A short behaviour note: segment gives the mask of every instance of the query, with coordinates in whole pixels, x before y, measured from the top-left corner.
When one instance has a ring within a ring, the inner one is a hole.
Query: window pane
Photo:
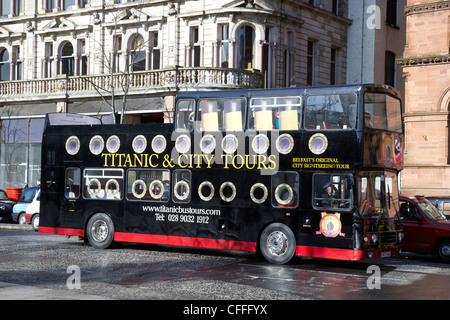
[[[320,209],[328,208],[348,210],[352,208],[353,203],[352,180],[353,180],[351,175],[341,175],[319,174],[314,175],[314,200],[313,207]]]
[[[305,119],[305,127],[308,129],[343,129],[343,130],[356,128],[356,95],[352,94],[345,94],[343,95],[331,95],[309,96],[307,99]]]
[[[386,96],[383,94],[375,94],[369,93],[365,95],[365,124],[366,128],[382,129],[385,130],[387,129],[386,102]]]
[[[301,97],[268,97],[266,98],[255,98],[251,100],[250,105],[251,114],[249,114],[249,129],[262,130],[298,130],[301,122]]]
[[[79,168],[69,168],[66,170],[65,183],[65,194],[66,198],[72,199],[79,198],[80,194],[80,189],[81,173]]]

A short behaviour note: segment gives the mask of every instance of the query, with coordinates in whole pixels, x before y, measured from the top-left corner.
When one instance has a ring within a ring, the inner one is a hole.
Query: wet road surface
[[[73,237],[55,236],[20,230],[7,230],[0,228],[0,299],[15,299],[11,292],[21,288],[28,293],[41,290],[56,292],[60,299],[120,299],[195,300],[300,300],[305,299],[324,300],[433,299],[450,299],[450,265],[440,263],[433,258],[414,255],[404,255],[399,258],[358,262],[348,262],[303,258],[295,258],[291,264],[282,266],[271,265],[252,254],[236,252],[195,249],[151,245],[123,244],[108,250],[97,250]],[[31,293],[26,299],[34,299]],[[74,284],[79,284],[78,290]]]

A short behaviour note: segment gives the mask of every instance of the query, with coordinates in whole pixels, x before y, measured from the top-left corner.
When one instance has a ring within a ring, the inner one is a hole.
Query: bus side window
[[[283,130],[289,131],[290,130],[297,130],[300,128],[301,120],[301,97],[266,97],[264,98],[253,98],[250,103],[250,108],[248,129],[260,131]]]
[[[314,191],[313,207],[320,210],[325,209],[337,209],[350,210],[353,204],[352,177],[351,175],[342,175],[320,174],[315,174],[313,179],[314,181],[313,185]]]
[[[278,172],[276,175],[272,176],[272,206],[280,208],[285,207],[290,208],[294,208],[298,206],[299,194],[299,176],[297,172]]]
[[[193,100],[179,100],[177,103],[177,112],[175,121],[176,125],[176,130],[183,130],[192,131],[192,130],[194,126],[194,109],[195,101]]]
[[[75,199],[79,198],[80,194],[80,188],[81,176],[80,169],[78,168],[68,168],[66,169],[65,178],[65,197],[69,199]]]
[[[356,124],[356,95],[352,94],[344,94],[340,95],[309,95],[306,101],[305,126],[306,129],[315,130],[328,130],[332,129],[337,130],[346,130],[355,128]]]
[[[128,177],[127,200],[136,200],[158,202],[168,202],[170,195],[170,170],[141,170],[128,170]]]
[[[123,169],[107,169],[99,168],[97,169],[91,168],[84,170],[84,184],[83,197],[86,199],[109,200],[121,200],[123,196]]]
[[[244,125],[246,100],[243,98],[214,98],[210,99],[199,99],[197,119],[197,130],[205,132],[224,131],[243,131]]]
[[[187,170],[175,170],[173,173],[173,201],[180,203],[189,203],[191,199],[191,171]]]

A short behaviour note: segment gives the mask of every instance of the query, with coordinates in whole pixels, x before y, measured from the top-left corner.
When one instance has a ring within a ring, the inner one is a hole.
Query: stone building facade
[[[348,18],[348,0],[190,0],[186,1],[140,0],[0,0],[0,114],[1,122],[0,161],[0,188],[12,186],[33,185],[40,175],[40,143],[45,113],[53,112],[69,112],[101,116],[106,122],[119,121],[134,123],[171,121],[175,94],[180,91],[193,90],[206,90],[341,84],[346,81],[347,32],[351,22]]]
[[[450,108],[450,1],[426,1],[408,0],[408,5],[405,10],[407,21],[407,42],[403,57],[399,62],[403,68],[403,73],[406,81],[405,120],[406,139],[405,144],[405,169],[403,173],[402,192],[409,195],[419,194],[429,196],[450,196],[449,114]]]

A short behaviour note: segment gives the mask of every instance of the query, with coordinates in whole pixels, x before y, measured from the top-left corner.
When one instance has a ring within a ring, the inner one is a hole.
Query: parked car
[[[9,198],[5,190],[1,189],[0,190],[0,221],[11,221],[12,219],[12,215],[11,217],[13,207],[16,202]]]
[[[25,217],[26,210],[28,206],[29,205],[30,205],[37,195],[40,190],[40,187],[30,187],[32,188],[28,188],[24,189],[18,203],[14,205],[12,213],[12,217],[13,221],[17,222],[20,224],[25,224],[27,223]]]
[[[30,223],[35,231],[38,231],[39,223],[40,200],[40,190],[38,190],[32,202],[27,206],[25,214],[25,219],[27,223]]]
[[[450,220],[450,197],[426,197],[438,210],[441,213],[445,216],[447,220]]]
[[[402,241],[402,250],[405,251],[436,255],[442,262],[450,262],[450,223],[424,196],[414,196],[412,197],[400,196],[400,209],[399,213],[403,220],[404,237]]]

